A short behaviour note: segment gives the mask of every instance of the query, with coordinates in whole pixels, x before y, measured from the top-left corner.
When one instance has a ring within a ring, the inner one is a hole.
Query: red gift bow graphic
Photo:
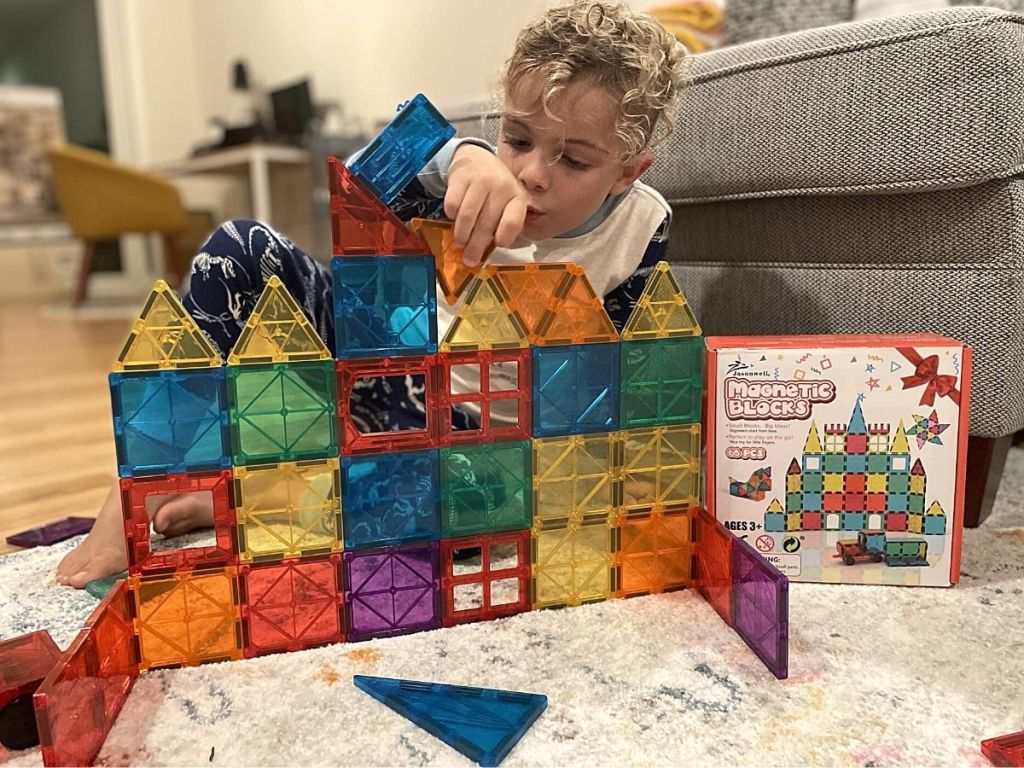
[[[935,395],[942,397],[949,397],[958,407],[960,403],[960,393],[956,387],[957,377],[950,375],[938,375],[939,359],[938,355],[933,355],[923,358],[914,348],[896,348],[916,368],[914,375],[902,377],[903,387],[905,389],[926,385],[926,388],[920,399],[920,405],[934,406]]]

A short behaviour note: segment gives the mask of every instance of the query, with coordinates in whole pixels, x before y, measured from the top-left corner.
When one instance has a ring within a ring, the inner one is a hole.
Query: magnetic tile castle
[[[945,535],[948,517],[937,500],[926,506],[927,473],[920,458],[911,463],[910,449],[902,420],[891,438],[890,424],[866,424],[859,399],[848,424],[825,424],[823,444],[817,425],[811,422],[800,460],[794,458],[787,469],[785,507],[774,498],[764,514],[765,530],[771,532],[833,530],[856,531],[867,529],[935,535]]]
[[[140,672],[396,635],[545,609],[696,587],[778,677],[787,676],[788,589],[785,577],[699,507],[700,437],[704,344],[699,327],[666,263],[658,264],[620,338],[582,270],[573,264],[485,265],[467,278],[450,263],[462,254],[418,224],[434,251],[390,212],[386,205],[455,131],[422,96],[415,97],[351,167],[330,159],[336,349],[329,350],[277,278],[270,279],[225,366],[169,287],[158,282],[118,359],[110,381],[130,577],[111,591],[36,696],[45,764],[90,763]],[[158,551],[151,546],[149,508],[160,496],[206,493],[214,507],[214,544],[200,548]],[[379,376],[420,388],[425,408],[421,425],[374,434],[354,407],[353,393]],[[441,290],[465,297],[447,334],[438,340],[436,294],[438,271],[449,276]],[[472,417],[468,430],[452,409]]]

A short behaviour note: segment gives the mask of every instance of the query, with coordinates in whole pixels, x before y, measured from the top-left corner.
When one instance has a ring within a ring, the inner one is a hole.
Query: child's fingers
[[[469,266],[473,266],[480,262],[486,249],[494,238],[495,233],[506,203],[500,198],[491,193],[478,216],[472,233],[464,249],[463,262]]]
[[[444,213],[447,218],[454,221],[458,216],[467,188],[467,183],[463,182],[461,175],[456,175],[455,179],[450,177],[448,186],[444,200]]]
[[[527,209],[526,201],[517,197],[509,201],[505,206],[500,220],[494,234],[495,245],[502,247],[507,247],[512,245],[520,234],[524,226]]]
[[[457,246],[464,247],[468,242],[477,223],[478,218],[487,198],[487,192],[478,184],[469,187],[462,199],[454,219],[453,236],[454,242]]]

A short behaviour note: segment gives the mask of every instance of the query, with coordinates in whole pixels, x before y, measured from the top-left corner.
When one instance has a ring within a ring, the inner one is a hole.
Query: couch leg
[[[977,527],[990,514],[999,485],[1006,458],[1013,439],[1013,434],[998,438],[969,437],[967,461],[964,514],[964,526],[971,528]]]

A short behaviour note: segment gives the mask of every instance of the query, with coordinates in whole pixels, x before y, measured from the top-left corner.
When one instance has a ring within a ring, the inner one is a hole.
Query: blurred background
[[[488,104],[498,73],[519,29],[553,1],[490,2],[386,0],[367,2],[259,0],[151,0],[0,0],[0,256],[5,270],[0,296],[76,307],[86,315],[118,303],[136,304],[159,275],[179,281],[191,256],[211,227],[228,217],[251,216],[267,220],[321,260],[331,256],[323,159],[328,153],[346,155],[363,144],[393,115],[398,104],[421,90],[449,117],[461,116]],[[146,187],[144,177],[118,176],[115,171],[155,174],[178,190],[183,213],[167,214],[176,204]],[[96,156],[85,153],[54,159],[46,148],[64,141],[106,154],[118,167],[105,169]],[[135,204],[161,208],[160,215],[134,211]],[[122,233],[127,226],[147,232]]]
[[[0,554],[4,536],[65,515],[94,515],[111,487],[115,467],[107,374],[156,278],[166,279],[182,293],[190,261],[213,227],[231,217],[264,219],[323,262],[331,256],[325,164],[328,153],[344,157],[365,144],[394,115],[397,105],[422,91],[451,119],[477,114],[491,103],[496,78],[521,26],[555,1],[391,0],[0,0],[0,489]],[[700,17],[719,0],[683,0]]]

